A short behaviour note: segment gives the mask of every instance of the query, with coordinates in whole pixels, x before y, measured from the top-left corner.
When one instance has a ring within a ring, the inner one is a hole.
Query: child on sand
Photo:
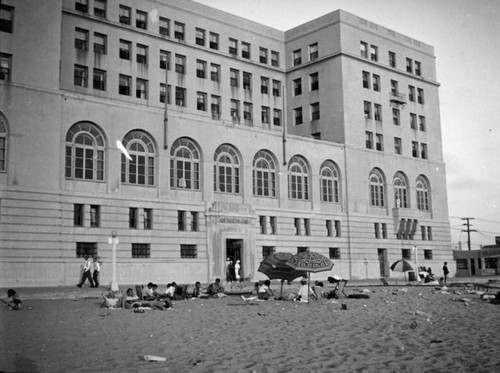
[[[2,300],[9,308],[11,310],[21,310],[22,303],[18,295],[15,290],[11,289],[8,289],[7,294],[8,298],[6,300]]]

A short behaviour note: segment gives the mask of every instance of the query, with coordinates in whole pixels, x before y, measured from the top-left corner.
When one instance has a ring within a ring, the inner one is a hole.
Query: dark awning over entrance
[[[480,256],[483,258],[489,258],[500,257],[500,245],[486,245],[488,246],[483,246],[480,250]]]

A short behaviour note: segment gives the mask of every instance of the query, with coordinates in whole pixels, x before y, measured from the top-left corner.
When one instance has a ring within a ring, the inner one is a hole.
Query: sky
[[[457,247],[460,240],[463,249],[467,250],[467,236],[464,218],[472,218],[470,229],[477,230],[470,235],[472,249],[495,243],[495,236],[500,236],[500,37],[500,1],[496,0],[195,0],[195,1],[248,19],[284,31],[336,10],[341,9],[425,43],[433,46],[436,58],[437,80],[440,84],[439,93],[444,160],[446,164],[449,213],[453,247]]]

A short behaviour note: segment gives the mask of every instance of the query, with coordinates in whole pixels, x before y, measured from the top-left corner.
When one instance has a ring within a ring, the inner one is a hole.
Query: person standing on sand
[[[99,283],[98,278],[99,280],[100,266],[99,257],[97,256],[93,258],[93,272],[92,277],[93,275],[94,286],[92,286],[96,288],[99,287]]]
[[[235,278],[236,282],[240,282],[240,269],[241,267],[240,260],[237,260],[234,267],[235,274]]]
[[[80,282],[77,286],[81,288],[84,284],[87,279],[89,280],[90,286],[90,287],[94,287],[93,278],[92,280],[91,272],[92,262],[88,255],[85,255],[84,258],[85,260],[82,277]]]
[[[447,283],[447,279],[449,272],[447,265],[447,262],[444,262],[443,268],[441,269],[443,269],[444,281],[444,282],[445,287]]]

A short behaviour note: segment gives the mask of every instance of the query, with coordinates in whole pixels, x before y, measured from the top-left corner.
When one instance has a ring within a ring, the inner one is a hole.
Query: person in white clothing
[[[99,285],[99,280],[100,266],[99,257],[97,256],[93,258],[93,277],[94,285],[93,287],[97,288]]]
[[[235,278],[237,282],[240,282],[240,269],[241,267],[240,260],[237,260],[234,267],[235,273]]]
[[[91,274],[92,260],[88,257],[90,256],[85,255],[84,257],[85,261],[83,268],[83,272],[82,277],[80,283],[76,286],[81,287],[82,287],[86,280],[88,279],[90,284],[90,287],[94,287],[93,279],[92,278]]]

